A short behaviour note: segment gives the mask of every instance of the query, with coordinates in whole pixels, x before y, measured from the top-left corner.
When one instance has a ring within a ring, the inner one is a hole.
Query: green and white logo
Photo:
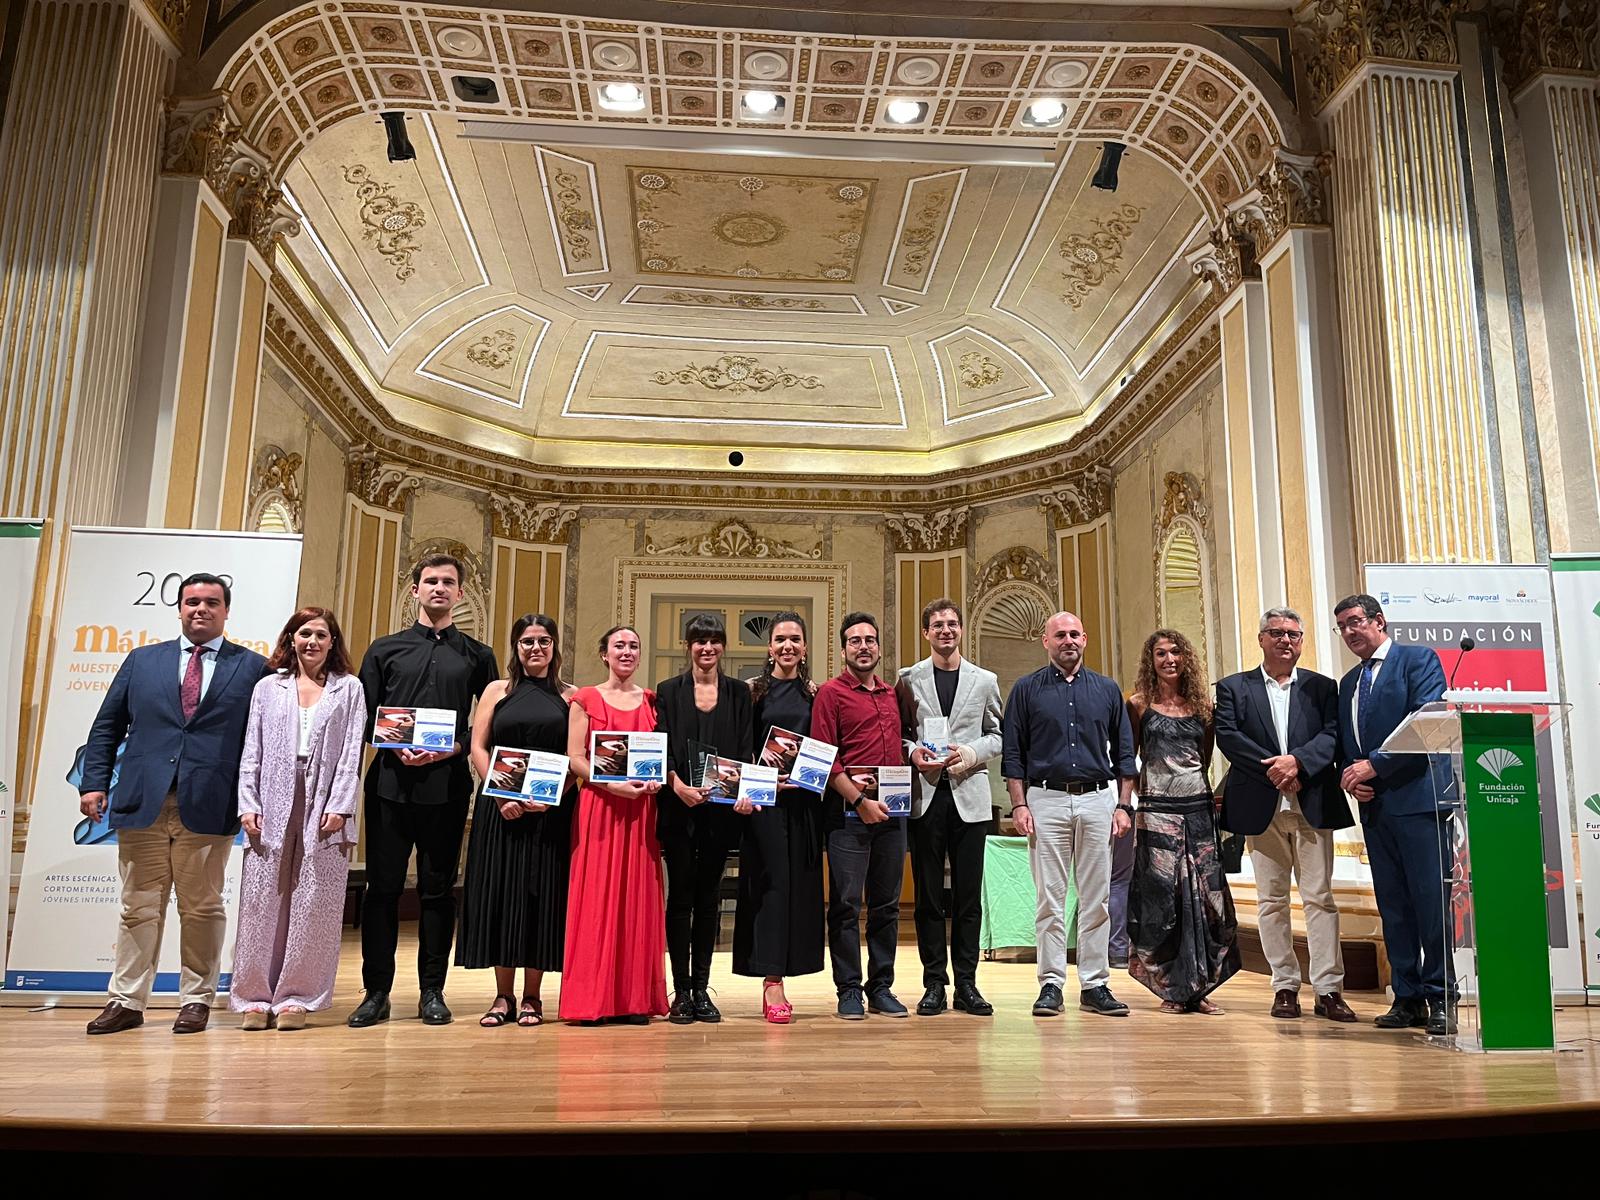
[[[1586,808],[1600,816],[1600,793],[1596,793],[1587,798],[1584,802]]]
[[[1498,747],[1487,750],[1478,757],[1477,763],[1499,783],[1504,771],[1510,768],[1524,766],[1523,761],[1513,752],[1508,749]]]

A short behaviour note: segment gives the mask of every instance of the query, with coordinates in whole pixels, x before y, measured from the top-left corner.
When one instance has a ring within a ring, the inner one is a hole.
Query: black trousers
[[[692,807],[682,806],[664,813],[658,829],[667,874],[666,935],[675,992],[707,987],[718,930],[718,904],[721,881],[729,853],[739,836],[739,818],[725,806],[708,803]]]
[[[946,971],[946,919],[950,920],[949,955],[956,983],[974,982],[980,953],[982,882],[986,838],[990,821],[968,823],[961,818],[948,785],[940,783],[922,816],[907,822],[915,890],[915,927],[923,971],[923,987],[950,983]],[[950,903],[948,913],[944,901],[945,858],[950,862]]]
[[[387,800],[368,793],[364,805],[367,887],[364,895],[362,923],[363,985],[369,991],[391,991],[395,979],[399,900],[405,888],[407,871],[413,848],[417,858],[417,888],[420,904],[418,975],[421,989],[444,988],[456,916],[454,890],[468,808],[467,795],[440,805],[420,805]]]
[[[905,817],[893,817],[873,825],[848,817],[828,834],[829,901],[828,914],[829,946],[834,983],[839,992],[863,986],[860,948],[863,895],[867,912],[868,971],[864,990],[870,995],[890,989],[893,983],[900,894],[904,875],[906,850]]]

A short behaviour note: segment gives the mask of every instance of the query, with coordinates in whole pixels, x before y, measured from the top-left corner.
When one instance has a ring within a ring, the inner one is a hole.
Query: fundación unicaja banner
[[[267,655],[296,604],[301,548],[299,535],[170,530],[74,528],[68,537],[62,602],[53,617],[54,645],[41,702],[43,729],[30,801],[30,818],[5,981],[6,992],[101,1003],[114,963],[121,900],[116,835],[105,821],[82,816],[77,786],[85,742],[91,724],[125,656],[137,646],[173,640],[181,633],[176,603],[181,579],[205,571],[231,581],[232,602],[224,633],[227,638]],[[155,988],[156,995],[177,993],[180,921],[170,897]],[[227,990],[233,950],[243,840],[236,841],[224,895],[229,921],[221,988]]]
[[[17,777],[19,758],[18,734],[20,723],[24,665],[30,644],[29,623],[43,523],[35,520],[0,520],[0,577],[6,580],[10,606],[4,617],[3,641],[0,645],[0,900],[9,912],[14,815],[19,781]],[[0,921],[0,944],[9,930],[9,922]]]
[[[1542,564],[1369,564],[1366,568],[1367,591],[1378,599],[1395,642],[1426,646],[1436,652],[1447,680],[1455,690],[1483,692],[1485,703],[1492,705],[1495,693],[1514,692],[1561,699],[1551,570]],[[1561,723],[1536,738],[1551,976],[1557,996],[1576,997],[1584,994],[1583,958],[1573,882],[1572,823],[1566,764],[1566,738]],[[1453,913],[1459,969],[1467,969],[1460,956],[1474,945],[1473,914],[1465,907]],[[1471,638],[1474,648],[1462,651],[1462,639]]]
[[[1600,554],[1552,556],[1551,566],[1560,642],[1560,658],[1566,699],[1572,706],[1566,718],[1583,880],[1587,882],[1585,893],[1584,946],[1589,1002],[1600,1003],[1600,735],[1600,612]]]

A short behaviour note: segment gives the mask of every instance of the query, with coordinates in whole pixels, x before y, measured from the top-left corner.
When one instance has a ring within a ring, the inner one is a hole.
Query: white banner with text
[[[30,643],[29,623],[43,524],[35,520],[0,520],[0,576],[6,580],[11,598],[3,629],[4,643],[0,647],[0,897],[4,898],[6,917],[0,920],[0,945],[9,930],[9,906],[15,802],[20,784],[19,734],[24,665]]]
[[[1600,728],[1600,554],[1553,556],[1551,565],[1560,642],[1559,649],[1566,700],[1572,705],[1566,717],[1574,790],[1584,893],[1584,940],[1587,989],[1591,1003],[1600,1003],[1600,739],[1594,735]]]

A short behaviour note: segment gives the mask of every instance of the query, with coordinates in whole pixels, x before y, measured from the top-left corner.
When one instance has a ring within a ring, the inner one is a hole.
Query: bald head
[[[1070,612],[1063,611],[1055,614],[1047,620],[1042,637],[1042,643],[1052,663],[1065,674],[1069,676],[1075,674],[1081,664],[1087,641],[1087,635],[1078,616]]]

